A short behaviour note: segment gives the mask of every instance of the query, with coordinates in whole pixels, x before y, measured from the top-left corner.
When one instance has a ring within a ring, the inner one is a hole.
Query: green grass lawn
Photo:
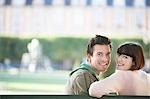
[[[65,85],[67,81],[68,77],[69,71],[53,71],[48,73],[46,72],[41,72],[35,73],[23,72],[16,75],[9,74],[8,72],[0,72],[0,82],[1,82],[0,84],[2,88],[0,90],[3,91],[20,92],[24,92],[22,91],[29,92],[48,92],[52,93],[55,92],[59,93],[63,93],[65,89]]]

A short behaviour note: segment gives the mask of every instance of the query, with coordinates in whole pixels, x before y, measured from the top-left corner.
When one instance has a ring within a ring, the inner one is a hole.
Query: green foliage
[[[86,39],[72,38],[57,38],[53,41],[52,45],[51,54],[52,57],[50,58],[54,57],[54,60],[56,60],[69,59],[74,60],[79,59],[80,60],[84,57],[85,53],[87,40]]]
[[[38,38],[42,46],[44,55],[45,55],[51,59],[52,61],[53,62],[58,63],[56,62],[61,62],[66,59],[68,59],[72,62],[74,63],[76,61],[80,62],[85,56],[86,52],[86,48],[88,40],[89,39],[81,38],[71,38],[67,37],[69,38],[57,38],[53,39],[45,38]],[[5,58],[8,58],[15,62],[16,61],[21,61],[22,54],[28,52],[27,48],[27,44],[31,41],[32,38],[25,39],[21,38],[2,37],[1,37],[0,38],[0,62],[3,62]],[[149,54],[150,48],[150,44],[144,44],[142,39],[112,39],[112,46],[113,44],[112,53],[112,58],[111,65],[108,69],[108,71],[103,75],[106,76],[107,76],[113,73],[115,69],[115,63],[116,51],[119,45],[125,42],[136,42],[140,43],[143,47],[145,55],[146,58],[150,58]]]
[[[20,47],[22,47],[22,44],[16,43],[20,40],[17,38],[13,38],[3,37],[1,38],[0,39],[0,61],[2,61],[6,58],[9,58],[13,60],[16,60],[20,58],[22,53],[21,50],[22,52],[22,48],[20,51]]]
[[[42,46],[44,55],[48,56],[51,60],[56,62],[61,61],[64,59],[69,59],[73,61],[77,59],[77,60],[81,60],[85,55],[87,39],[73,38],[57,38],[53,40],[51,40],[47,38],[38,38]],[[5,37],[1,37],[0,40],[0,61],[3,62],[5,58],[8,58],[12,60],[13,61],[20,61],[23,53],[28,52],[27,48],[27,44],[31,41],[32,38],[24,39],[17,38]]]

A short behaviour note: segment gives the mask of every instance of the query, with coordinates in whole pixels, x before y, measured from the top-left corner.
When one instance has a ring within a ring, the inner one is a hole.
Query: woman
[[[116,92],[117,93],[120,95],[137,95],[146,96],[150,96],[150,75],[140,69],[144,68],[145,62],[142,48],[139,44],[133,43],[126,43],[122,45],[117,49],[117,56],[118,54],[116,61],[116,69],[117,69],[115,73],[108,77],[103,80],[102,80],[92,83],[89,89],[89,94],[92,96],[100,98],[103,95],[107,95],[107,94]]]

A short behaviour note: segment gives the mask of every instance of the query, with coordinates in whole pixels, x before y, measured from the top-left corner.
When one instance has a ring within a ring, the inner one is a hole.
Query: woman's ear
[[[135,62],[133,60],[132,65],[135,66]]]

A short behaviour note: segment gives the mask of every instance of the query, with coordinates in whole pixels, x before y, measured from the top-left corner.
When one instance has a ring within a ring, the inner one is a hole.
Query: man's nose
[[[109,60],[109,57],[105,55],[102,57],[102,59],[105,63],[106,62]]]

